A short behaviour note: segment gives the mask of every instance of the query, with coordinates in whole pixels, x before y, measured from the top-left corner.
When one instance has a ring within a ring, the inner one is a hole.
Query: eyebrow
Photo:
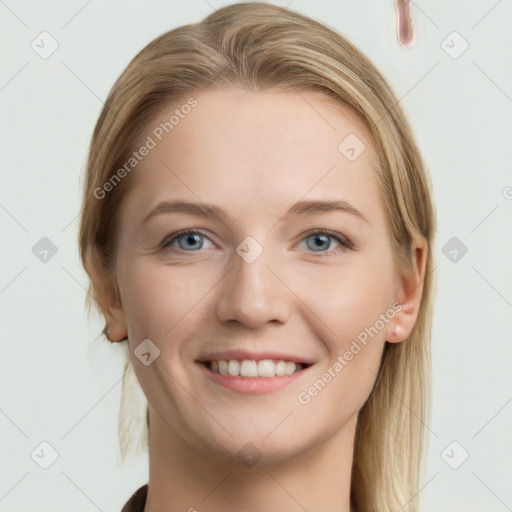
[[[223,209],[215,205],[204,203],[197,203],[178,200],[174,201],[164,201],[160,203],[150,212],[146,216],[142,221],[142,225],[146,224],[153,217],[161,214],[182,213],[198,216],[213,218],[220,221],[227,216],[227,212]],[[293,216],[302,216],[326,212],[341,212],[350,214],[369,224],[368,219],[356,208],[346,201],[340,200],[312,200],[310,201],[300,201],[296,203],[286,212],[282,218]]]

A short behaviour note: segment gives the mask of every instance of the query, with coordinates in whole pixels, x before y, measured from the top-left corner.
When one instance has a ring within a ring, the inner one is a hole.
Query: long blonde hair
[[[80,257],[86,270],[93,249],[104,269],[114,272],[120,205],[138,173],[132,171],[101,200],[94,194],[123,164],[140,141],[145,126],[165,105],[208,87],[232,87],[250,90],[280,89],[302,91],[321,91],[354,111],[371,133],[378,156],[377,174],[390,228],[393,253],[398,270],[405,272],[412,266],[411,244],[420,237],[427,241],[428,249],[422,298],[416,323],[409,338],[401,343],[386,343],[373,391],[359,413],[355,441],[350,500],[355,511],[376,512],[394,511],[413,512],[419,508],[419,488],[424,469],[425,431],[431,412],[431,379],[430,342],[432,318],[433,268],[432,250],[435,220],[429,177],[409,125],[391,88],[370,60],[343,36],[327,26],[301,14],[265,3],[240,3],[219,9],[199,23],[179,27],[158,37],[136,55],[114,85],[97,122],[91,142],[85,177],[79,236]],[[121,452],[125,453],[135,446],[144,447],[147,433],[140,433],[141,423],[135,425],[138,430],[134,435],[127,408],[128,386],[134,387],[134,377],[127,353],[119,428]],[[85,309],[97,306],[95,286],[91,282]]]

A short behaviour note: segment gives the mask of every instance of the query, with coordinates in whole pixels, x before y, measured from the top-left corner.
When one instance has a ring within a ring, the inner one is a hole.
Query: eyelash
[[[319,229],[308,232],[303,239],[303,240],[316,235],[325,235],[336,240],[343,246],[344,250],[349,249],[353,250],[355,248],[351,242],[347,238],[328,230],[321,230]],[[195,229],[186,229],[170,235],[162,242],[161,247],[162,250],[166,250],[176,240],[184,235],[195,234],[209,238],[206,234],[199,230]],[[320,251],[316,254],[327,256],[336,254],[337,250],[332,250],[328,251]],[[186,251],[178,249],[178,252],[199,252],[197,251]],[[314,253],[316,251],[310,251]]]

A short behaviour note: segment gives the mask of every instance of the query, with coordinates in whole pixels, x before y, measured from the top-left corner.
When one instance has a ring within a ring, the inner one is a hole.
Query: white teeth
[[[288,376],[303,368],[302,364],[289,361],[267,359],[258,361],[252,360],[244,360],[240,361],[236,360],[225,360],[211,361],[210,366],[211,372],[223,375],[250,377],[263,377]]]
[[[222,375],[228,375],[228,365],[227,361],[223,360],[219,360],[218,363],[218,372]]]
[[[284,361],[278,361],[276,365],[276,375],[280,375],[278,376],[281,377],[284,375],[286,375],[286,362]]]
[[[271,360],[260,360],[258,363],[258,375],[262,377],[274,377],[276,374],[276,364]]]
[[[236,360],[230,360],[228,363],[228,374],[234,376],[239,375],[240,373],[240,363]]]
[[[252,360],[243,360],[240,366],[239,370],[238,375],[245,377],[258,377],[258,366],[256,361]]]
[[[285,369],[286,375],[290,375],[294,373],[296,370],[296,364],[293,362],[286,362],[286,367]]]

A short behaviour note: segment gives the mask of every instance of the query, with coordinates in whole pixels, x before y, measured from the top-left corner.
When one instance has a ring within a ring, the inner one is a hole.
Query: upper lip
[[[200,362],[226,360],[256,360],[256,361],[268,359],[273,360],[281,360],[310,365],[315,362],[303,357],[287,353],[270,351],[260,352],[253,352],[245,350],[227,350],[229,351],[211,352],[201,356],[195,361]]]

